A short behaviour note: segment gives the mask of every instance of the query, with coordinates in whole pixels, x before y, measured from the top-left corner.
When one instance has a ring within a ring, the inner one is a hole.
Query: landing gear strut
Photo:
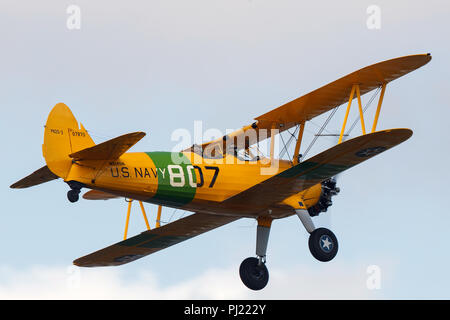
[[[240,266],[239,273],[242,281],[250,290],[261,290],[267,285],[269,278],[269,273],[265,264],[266,262],[266,254],[269,235],[270,233],[271,219],[259,218],[258,221],[256,248],[256,253],[257,257],[249,257],[242,262]]]

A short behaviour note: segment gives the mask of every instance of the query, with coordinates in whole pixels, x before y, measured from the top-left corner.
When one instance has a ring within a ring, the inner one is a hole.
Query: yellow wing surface
[[[262,210],[271,206],[279,204],[285,199],[311,187],[383,152],[397,145],[406,140],[412,135],[412,131],[408,129],[390,129],[360,136],[337,145],[274,176],[224,201],[220,206],[224,208],[231,208],[234,206],[238,206],[243,203]]]
[[[294,100],[255,118],[256,122],[246,126],[222,138],[202,144],[202,149],[218,144],[222,144],[223,151],[225,148],[225,142],[229,139],[235,139],[234,145],[239,149],[247,147],[244,137],[248,131],[252,129],[256,131],[257,139],[251,140],[252,144],[270,137],[273,124],[276,124],[276,129],[282,132],[294,126],[307,121],[336,107],[347,102],[354,84],[358,84],[360,89],[360,95],[363,95],[377,88],[409,73],[428,63],[432,58],[430,54],[420,54],[396,58],[371,65],[354,72]],[[261,130],[264,130],[265,134],[260,134]],[[355,94],[353,99],[357,98]]]
[[[75,260],[74,264],[78,266],[87,267],[114,266],[121,265],[138,259],[181,242],[239,219],[239,217],[221,216],[196,213],[161,227],[152,230],[146,231],[140,234]]]

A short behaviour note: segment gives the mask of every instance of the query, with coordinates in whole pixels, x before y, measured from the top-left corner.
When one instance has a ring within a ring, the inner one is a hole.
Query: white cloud
[[[268,286],[260,292],[254,292],[246,288],[241,282],[237,271],[233,268],[211,269],[195,277],[183,282],[162,287],[161,283],[152,271],[144,271],[134,277],[128,277],[119,269],[81,269],[74,267],[46,266],[37,266],[24,270],[17,270],[10,267],[0,267],[0,299],[151,299],[155,300],[172,299],[361,299],[378,298],[378,292],[371,291],[366,288],[366,278],[365,269],[359,265],[351,264],[318,264],[314,268],[298,266],[292,266],[288,268],[270,270],[270,280]]]

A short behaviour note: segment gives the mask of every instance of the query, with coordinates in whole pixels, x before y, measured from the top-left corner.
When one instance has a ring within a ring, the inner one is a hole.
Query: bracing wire
[[[282,140],[284,146],[279,155],[280,160],[284,155],[286,152],[288,155],[289,160],[290,158],[290,156],[288,150],[289,145],[292,143],[293,139],[296,139],[296,136],[295,136],[299,128],[299,125],[297,125],[293,133],[291,133],[288,129],[287,131],[290,135],[289,139],[288,140],[286,144],[281,133],[280,136]]]
[[[171,216],[170,217],[168,222],[170,223],[171,222],[174,215],[178,209],[174,209]]]
[[[314,138],[306,150],[303,154],[302,158],[304,158],[306,155],[310,150],[317,140],[317,139],[322,133],[325,129],[329,122],[336,112],[338,110],[339,106],[335,108],[334,108],[325,122],[320,129],[318,133],[319,134],[316,134]],[[371,105],[373,101],[380,91],[382,87],[378,87],[375,92],[366,104],[363,110],[363,115]],[[359,114],[348,130],[345,135],[348,136],[350,133],[355,127],[360,119],[360,118]]]
[[[188,211],[184,211],[182,215],[181,215],[179,219],[183,218],[186,214],[187,212]]]
[[[317,135],[316,134],[312,141],[309,145],[307,149],[305,151],[302,156],[302,158],[304,158],[310,150],[317,140],[318,138],[322,133],[325,129],[326,125],[327,126],[331,119],[337,111],[338,110],[340,106],[335,106],[337,107],[333,108],[330,114],[320,129]]]
[[[372,96],[366,104],[363,110],[363,115],[370,106],[375,98],[377,96],[381,89],[381,87],[378,87],[374,94]],[[348,136],[353,129],[354,129],[358,122],[359,122],[360,118],[359,113],[357,117],[354,121],[348,130],[346,134]]]
[[[311,120],[309,120],[308,123],[312,124],[317,127],[320,128],[321,128],[321,125],[317,124]],[[328,134],[332,135],[334,133],[326,129],[323,130]],[[314,132],[313,134],[315,134]]]
[[[280,133],[280,136],[284,145],[284,149],[282,149],[286,151],[281,155],[281,154],[280,152],[280,157],[281,159],[282,155],[284,155],[284,153],[287,153],[289,160],[290,158],[290,156],[288,150],[288,146],[284,141],[283,137]],[[288,142],[289,144],[289,141]]]

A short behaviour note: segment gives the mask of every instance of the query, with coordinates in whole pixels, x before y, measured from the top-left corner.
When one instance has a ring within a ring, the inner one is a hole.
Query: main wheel
[[[318,228],[311,233],[309,239],[309,248],[312,254],[316,259],[320,261],[325,262],[332,260],[336,255],[338,251],[338,242],[336,236],[329,229],[323,228]]]
[[[80,191],[78,190],[72,189],[68,191],[67,196],[68,200],[72,203],[74,203],[78,201],[79,199],[79,195]]]
[[[264,288],[267,284],[269,279],[269,273],[267,268],[264,263],[259,264],[259,259],[252,257],[246,259],[241,263],[239,271],[242,282],[251,290],[260,290]]]

